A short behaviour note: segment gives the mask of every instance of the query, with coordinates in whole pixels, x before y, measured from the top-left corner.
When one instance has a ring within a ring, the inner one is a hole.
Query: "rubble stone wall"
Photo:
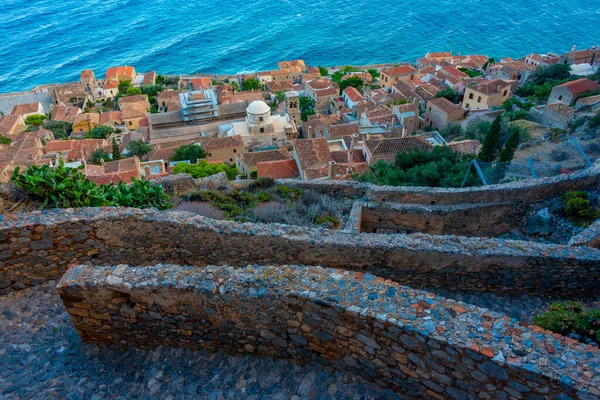
[[[524,326],[504,315],[407,287],[367,274],[315,267],[292,266],[235,268],[208,266],[202,269],[169,265],[138,267],[120,265],[116,267],[75,266],[65,274],[58,286],[60,295],[80,335],[85,341],[117,343],[145,347],[168,345],[290,358],[300,362],[318,361],[356,374],[414,398],[454,399],[481,398],[493,399],[504,398],[577,398],[600,399],[600,350],[532,326]]]
[[[243,267],[252,264],[275,265],[298,264],[340,268],[371,273],[404,284],[420,288],[442,288],[450,290],[522,293],[568,297],[597,296],[600,292],[600,250],[587,247],[551,245],[519,241],[451,236],[358,234],[350,232],[274,224],[259,224],[212,220],[184,212],[109,208],[101,209],[87,208],[37,212],[2,217],[0,224],[0,294],[60,278],[69,266],[76,264],[111,265],[126,263],[133,265],[150,265],[165,263],[202,267],[213,264]]]

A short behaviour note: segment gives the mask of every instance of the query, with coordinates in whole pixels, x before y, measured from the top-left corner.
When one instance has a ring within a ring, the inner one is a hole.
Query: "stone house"
[[[24,122],[24,118],[20,115],[16,115],[10,114],[8,115],[0,116],[0,135],[5,136],[15,135],[26,129],[25,123]]]
[[[530,65],[536,67],[540,66],[545,67],[557,64],[559,60],[558,56],[551,54],[542,55],[534,53],[532,53],[525,57],[525,62]]]
[[[299,171],[295,159],[284,159],[286,160],[281,160],[258,162],[256,166],[257,174],[259,178],[286,179],[295,179],[299,177]]]
[[[318,80],[309,81],[304,84],[305,94],[315,101],[315,113],[327,114],[329,111],[331,102],[334,98],[339,96],[339,85],[336,83],[328,79],[316,79]]]
[[[572,121],[576,110],[565,103],[557,102],[547,105],[534,108],[531,113],[533,120],[544,125],[562,129],[566,129],[571,121]]]
[[[115,98],[118,94],[118,82],[116,81],[110,81],[104,84],[102,94],[105,98]]]
[[[236,165],[240,173],[245,174],[249,174],[252,172],[257,170],[257,164],[261,162],[277,161],[282,160],[287,160],[292,158],[288,150],[283,147],[281,147],[275,150],[268,150],[252,152],[245,152],[236,156]]]
[[[122,126],[123,122],[121,118],[121,111],[110,111],[108,112],[104,112],[100,114],[99,124],[109,126],[116,129]]]
[[[505,81],[496,79],[496,80],[485,81],[475,85],[469,86],[465,89],[464,97],[462,105],[463,108],[469,110],[486,110],[495,107],[499,107],[510,97],[512,90],[512,83]]]
[[[231,165],[235,164],[237,155],[242,154],[245,150],[244,140],[238,135],[219,138],[211,138],[201,144],[206,153],[206,157],[205,160],[210,163],[223,163]]]
[[[415,134],[417,130],[419,123],[419,103],[415,101],[414,102],[405,104],[398,105],[392,106],[392,111],[396,117],[399,125],[402,129],[402,135],[403,137]]]
[[[77,107],[69,107],[61,105],[57,105],[52,108],[51,116],[51,120],[56,121],[64,121],[72,123],[75,121],[76,116],[82,113],[81,108]]]
[[[177,111],[181,110],[181,106],[180,101],[179,92],[171,89],[160,92],[157,97],[157,102],[159,110],[164,112],[173,111]]]
[[[136,72],[134,66],[120,66],[116,67],[112,67],[107,69],[105,77],[106,82],[112,81],[116,81],[118,83],[125,81],[130,81],[134,84],[136,77]]]
[[[61,158],[67,162],[70,162],[84,160],[88,160],[94,151],[101,149],[109,150],[110,144],[106,139],[83,139],[81,140],[56,140],[47,142],[44,149],[46,154],[52,155]]]
[[[535,67],[523,61],[509,61],[511,62],[501,63],[489,64],[486,70],[486,76],[490,79],[496,79],[508,81],[517,81],[519,85],[524,84],[527,80],[535,71]]]
[[[99,125],[100,121],[100,113],[83,113],[77,115],[74,120],[72,127],[72,132],[87,132],[93,129]]]
[[[150,108],[150,104],[147,95],[143,94],[142,95],[124,96],[119,99],[119,105],[121,112],[121,120],[128,130],[140,130],[140,120],[147,116],[147,112]]]
[[[384,125],[388,127],[394,126],[398,120],[391,109],[384,105],[379,105],[375,109],[364,111],[360,117],[360,126],[365,126]]]
[[[293,147],[292,155],[296,162],[299,171],[299,175],[302,180],[309,180],[322,178],[326,178],[328,174],[329,163],[333,160],[326,138],[322,137],[313,139],[301,139],[292,141]]]
[[[410,151],[416,149],[430,149],[434,147],[420,136],[412,136],[412,137],[381,139],[367,139],[362,142],[362,151],[365,161],[372,166],[379,160],[389,163],[394,163],[397,154],[401,152]]]
[[[157,75],[155,71],[150,71],[144,75],[142,83],[143,86],[151,85],[155,85],[156,83],[156,79]]]
[[[397,67],[389,68],[385,68],[381,69],[380,74],[380,82],[386,89],[391,89],[394,84],[400,81],[406,82],[407,83],[416,79],[418,71],[414,68],[409,65],[402,65]]]
[[[565,84],[558,85],[553,88],[548,101],[548,104],[559,102],[567,104],[573,104],[581,95],[595,91],[600,89],[600,85],[597,83],[586,78],[582,78],[576,80],[564,83]]]
[[[600,55],[600,49],[593,47],[589,49],[581,50],[576,50],[574,45],[572,49],[569,53],[564,54],[559,57],[558,63],[568,65],[588,64],[593,65],[594,63]]]
[[[425,125],[434,129],[443,129],[451,122],[462,120],[464,117],[464,110],[459,106],[442,97],[432,99],[427,103],[425,115]]]
[[[80,77],[80,82],[86,90],[93,91],[98,85],[93,70],[85,70],[81,72]]]
[[[347,107],[352,109],[356,104],[366,101],[363,95],[355,88],[351,86],[350,86],[343,90],[342,96],[344,99],[347,106]]]
[[[42,137],[46,136],[45,130],[41,129],[36,132],[22,132],[13,137],[11,145],[4,145],[0,151],[0,182],[4,183],[9,181],[15,168],[18,167],[25,168],[30,165],[37,164],[35,165],[51,164],[51,158],[42,158],[44,155]]]
[[[45,113],[41,103],[39,102],[35,102],[31,103],[23,104],[18,104],[12,107],[11,114],[14,115],[21,115],[25,120],[28,116],[35,115],[44,115]]]

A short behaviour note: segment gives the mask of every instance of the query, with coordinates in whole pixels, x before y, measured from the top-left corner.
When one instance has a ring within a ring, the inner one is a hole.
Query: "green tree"
[[[10,145],[12,142],[12,140],[11,139],[4,136],[0,135],[0,144],[6,145]]]
[[[112,160],[118,160],[122,158],[119,145],[117,142],[115,137],[113,137],[112,142]]]
[[[141,93],[145,94],[150,98],[157,96],[159,93],[165,90],[164,86],[160,84],[156,84],[154,85],[146,85],[141,88]]]
[[[152,150],[152,147],[146,143],[142,140],[136,140],[138,141],[133,141],[129,142],[126,149],[127,149],[127,153],[132,156],[136,156],[140,158],[144,155],[148,153]]]
[[[190,164],[180,163],[175,166],[173,170],[173,174],[186,173],[197,179],[211,176],[221,172],[225,172],[229,180],[233,180],[238,173],[237,167],[224,164],[210,164],[204,160],[200,160],[197,164]]]
[[[44,123],[44,128],[53,132],[54,137],[57,139],[67,139],[72,131],[72,124],[66,121],[54,121],[46,120]]]
[[[142,90],[140,88],[134,87],[129,87],[126,92],[127,95],[130,96],[134,95],[138,95],[142,94]]]
[[[242,85],[242,90],[263,90],[264,86],[259,79],[255,78],[245,79]]]
[[[358,76],[353,76],[349,78],[340,82],[340,91],[342,91],[348,87],[352,86],[353,87],[359,89],[361,89],[363,85],[362,79]]]
[[[518,147],[520,140],[520,131],[517,129],[513,130],[513,131],[504,145],[499,157],[498,162],[511,162]]]
[[[497,116],[493,122],[484,140],[481,152],[479,154],[478,159],[485,162],[493,162],[496,158],[500,144],[501,134],[501,124],[502,120],[501,116]]]
[[[328,71],[325,67],[320,66],[318,67],[320,72],[321,76],[329,76],[329,72]]]
[[[200,145],[194,144],[185,145],[180,147],[176,149],[174,155],[170,159],[170,161],[185,161],[189,160],[192,163],[197,163],[198,159],[204,159],[206,156],[204,149]]]
[[[118,90],[119,94],[124,95],[128,92],[127,91],[132,85],[131,81],[127,80],[123,81],[118,84]]]
[[[596,115],[590,118],[588,122],[588,126],[591,128],[595,128],[599,126],[600,126],[600,110]]]
[[[49,118],[45,115],[41,114],[34,114],[36,115],[31,115],[25,118],[25,124],[29,125],[40,126],[43,124],[44,120],[48,119]]]
[[[478,140],[481,142],[483,142],[490,128],[491,124],[490,122],[483,120],[468,124],[465,135],[466,139],[474,140]]]
[[[240,91],[239,85],[237,81],[232,81],[231,84],[232,90],[235,92],[239,92],[239,89]]]
[[[101,165],[103,160],[105,162],[111,161],[111,157],[110,156],[107,152],[102,149],[96,149],[92,154],[90,158],[90,163],[97,165]]]
[[[285,93],[282,91],[280,91],[276,93],[276,98],[278,103],[280,103],[284,101],[285,99]]]
[[[461,102],[463,97],[459,92],[453,89],[450,88],[442,90],[435,95],[435,98],[445,98],[455,104],[457,104]]]
[[[441,130],[440,134],[448,141],[453,141],[463,137],[466,133],[460,124],[454,122],[450,122]]]
[[[114,130],[112,127],[104,125],[98,125],[98,126],[92,129],[89,133],[90,136],[97,139],[105,139],[109,137],[113,132],[114,134]]]
[[[380,72],[376,69],[368,69],[368,71],[367,72],[372,76],[373,80],[380,77]]]
[[[302,121],[306,121],[310,115],[314,115],[315,113],[315,100],[308,96],[300,96],[299,101],[299,105],[301,113],[301,117]]]

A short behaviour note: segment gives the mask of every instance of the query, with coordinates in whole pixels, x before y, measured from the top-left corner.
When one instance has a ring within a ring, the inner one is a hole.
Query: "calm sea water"
[[[600,43],[600,0],[504,0],[500,1],[458,0],[315,0],[311,1],[269,0],[190,1],[170,0],[0,0],[0,93],[28,89],[38,84],[77,80],[81,69],[93,68],[101,78],[109,65],[135,64],[137,71],[156,70],[163,74],[205,72],[233,73],[276,68],[277,60],[302,58],[312,65],[331,65],[394,61],[412,61],[430,51],[444,51],[518,57],[533,51],[567,51],[575,43],[581,48]]]

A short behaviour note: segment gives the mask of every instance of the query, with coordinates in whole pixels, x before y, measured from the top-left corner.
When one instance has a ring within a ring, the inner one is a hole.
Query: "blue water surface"
[[[301,58],[312,65],[358,64],[393,61],[412,61],[430,51],[452,51],[463,54],[476,53],[499,57],[504,56],[519,57],[532,52],[566,52],[575,44],[581,48],[600,44],[600,0],[510,0],[492,1],[470,0],[315,0],[311,1],[269,0],[188,0],[0,0],[0,93],[29,89],[39,84],[77,80],[81,70],[91,68],[101,78],[108,66],[133,64],[139,72],[154,70],[164,74],[205,72],[234,73],[276,68],[277,60]]]

